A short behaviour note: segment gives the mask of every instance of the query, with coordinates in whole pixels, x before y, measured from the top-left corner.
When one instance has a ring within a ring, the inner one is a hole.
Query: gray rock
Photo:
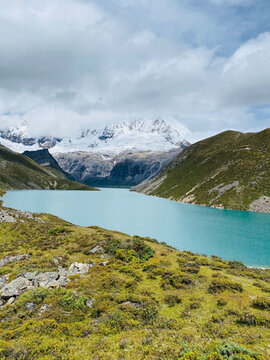
[[[4,303],[0,298],[0,306],[1,308],[4,304]]]
[[[58,265],[62,259],[61,255],[60,257],[53,257],[52,260],[56,265]]]
[[[126,302],[122,303],[121,302],[120,306],[129,306],[137,308],[141,308],[143,306],[142,304],[129,301]]]
[[[57,272],[48,272],[44,273],[41,273],[36,276],[34,280],[36,286],[45,287],[51,287],[53,281],[58,279],[59,277],[59,273]]]
[[[90,308],[94,307],[93,306],[93,304],[95,300],[93,299],[89,299],[88,301],[87,299],[86,306],[88,306]]]
[[[1,290],[1,297],[4,299],[8,299],[15,296],[15,297],[22,294],[24,292],[33,287],[32,284],[32,282],[27,279],[23,277],[17,277],[19,278],[13,280],[8,284],[4,286]]]
[[[96,254],[103,253],[104,252],[104,248],[100,246],[98,246],[94,247],[92,250],[91,248],[91,253]]]
[[[40,272],[37,271],[33,272],[27,272],[20,275],[31,281],[36,278],[39,273]]]
[[[26,305],[27,310],[31,311],[35,310],[35,309],[37,306],[35,303],[31,302],[27,302]]]
[[[86,263],[80,263],[76,262],[71,264],[69,269],[68,272],[69,275],[85,274],[89,271],[90,267],[90,265]]]
[[[43,314],[44,313],[50,308],[50,305],[49,304],[46,304],[42,305],[42,306],[39,312],[38,316],[41,317]]]
[[[8,305],[10,305],[14,303],[15,301],[15,297],[11,297],[11,299],[10,297],[6,303]]]
[[[0,289],[6,284],[9,278],[9,277],[8,273],[7,275],[1,276],[0,279]]]
[[[98,264],[101,266],[102,266],[106,267],[109,263],[109,261],[105,261]]]
[[[14,255],[9,255],[0,260],[0,268],[9,264],[12,263],[23,260],[30,258],[32,256],[29,254],[20,254],[22,255],[12,256]]]
[[[63,287],[65,287],[66,286],[69,281],[70,283],[70,279],[68,279],[68,278],[64,276],[59,276],[61,277],[57,280],[58,286]]]
[[[154,178],[163,168],[179,154],[182,149],[186,147],[189,144],[185,142],[178,142],[179,148],[173,149],[167,152],[155,151],[132,151],[130,150],[124,151],[117,155],[109,154],[105,157],[104,154],[97,152],[75,152],[54,154],[54,156],[62,168],[76,179],[85,183],[99,185],[136,185],[146,180]]]
[[[68,273],[63,267],[59,266],[58,269],[59,275],[62,276],[67,276],[68,274]]]

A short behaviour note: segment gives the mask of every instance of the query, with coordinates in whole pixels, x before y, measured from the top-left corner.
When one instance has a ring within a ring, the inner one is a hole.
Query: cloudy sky
[[[13,124],[26,119],[32,136],[41,134],[63,136],[76,134],[83,128],[106,124],[134,118],[173,117],[192,131],[190,140],[194,141],[226,129],[234,129],[242,131],[256,131],[270,126],[270,0],[69,0],[0,0],[0,127]]]

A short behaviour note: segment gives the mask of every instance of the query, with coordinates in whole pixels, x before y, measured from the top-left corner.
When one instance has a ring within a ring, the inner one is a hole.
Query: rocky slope
[[[96,227],[85,228],[73,225],[50,215],[25,213],[0,207],[0,359],[66,359],[73,360],[90,359],[132,360],[136,359],[197,360],[263,360],[269,358],[270,320],[269,314],[270,304],[269,290],[270,270],[249,269],[244,264],[233,261],[225,261],[216,256],[208,257],[187,252],[182,252],[148,238],[134,237]]]
[[[48,154],[41,152],[44,159],[34,151],[42,151],[39,149],[49,149],[63,170],[78,181],[95,186],[132,186],[155,176],[182,150],[190,144],[184,139],[189,131],[173,119],[158,119],[138,120],[123,122],[102,128],[84,130],[78,138],[55,138],[47,137],[33,138],[29,136],[27,124],[23,124],[18,127],[7,130],[0,130],[0,141],[6,146],[18,152],[31,151],[26,154],[39,162],[48,160]]]
[[[50,169],[43,168],[28,157],[14,152],[0,145],[0,187],[1,191],[11,189],[55,189],[92,190],[94,189],[85,185],[69,180],[58,174],[56,174]]]
[[[182,202],[222,208],[256,211],[270,213],[270,128],[261,132],[245,134],[233,131],[227,131],[192,145],[179,154],[155,179],[139,185],[136,189],[141,192],[151,195],[159,196]]]
[[[165,152],[152,151],[138,152],[126,151],[117,155],[103,155],[99,153],[78,152],[70,153],[54,154],[54,155],[61,167],[63,169],[74,177],[78,181],[94,186],[133,186],[138,184],[157,175],[165,166],[177,156],[182,149],[178,148]]]

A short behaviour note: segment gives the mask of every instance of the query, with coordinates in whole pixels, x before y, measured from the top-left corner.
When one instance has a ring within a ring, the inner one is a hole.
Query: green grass
[[[199,142],[187,148],[172,162],[165,168],[161,174],[142,190],[148,194],[172,199],[172,200],[188,202],[202,205],[220,207],[243,210],[248,210],[251,203],[262,196],[270,197],[270,128],[258,133],[249,133],[245,134],[232,131],[227,131],[205,140]],[[238,186],[232,188],[219,195],[218,190],[212,190],[218,186],[222,186],[234,183],[238,181]],[[156,180],[162,179],[165,175],[167,177],[156,187],[154,187]]]
[[[237,360],[270,359],[269,346],[270,335],[269,292],[270,270],[249,269],[239,262],[229,262],[215,256],[209,257],[176,250],[149,238],[131,237],[122,233],[109,231],[96,227],[77,227],[51,215],[41,215],[44,223],[25,218],[23,223],[0,223],[0,258],[10,254],[32,253],[31,258],[1,268],[1,275],[9,273],[12,280],[25,271],[56,271],[57,267],[52,259],[59,258],[59,265],[67,269],[74,262],[97,263],[84,277],[73,276],[66,288],[47,290],[41,288],[29,291],[20,296],[14,304],[0,309],[0,359],[131,359],[142,359]],[[105,267],[98,265],[102,260],[99,254],[91,254],[91,248],[102,245],[109,257],[109,264]],[[31,312],[25,306],[29,301],[37,305]],[[45,304],[49,305],[46,312],[39,316],[40,309]],[[94,299],[93,308],[86,306],[87,299]]]
[[[46,170],[26,156],[14,152],[0,145],[0,195],[2,195],[5,190],[14,189],[50,189],[73,190],[97,190],[93,188],[64,178],[62,173],[59,177],[57,173],[53,176],[51,170]]]

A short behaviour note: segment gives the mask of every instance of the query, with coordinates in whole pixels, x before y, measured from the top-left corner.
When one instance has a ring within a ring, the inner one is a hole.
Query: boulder
[[[10,297],[6,303],[8,305],[10,305],[14,303],[15,301],[15,297],[11,297],[11,299]]]
[[[103,253],[104,252],[104,248],[100,246],[98,246],[94,247],[92,250],[91,248],[91,253],[96,254]]]
[[[51,285],[55,283],[53,282],[58,279],[60,276],[58,272],[44,272],[46,273],[41,273],[37,275],[34,279],[34,284],[35,286],[46,287],[56,287]]]
[[[39,272],[37,271],[33,272],[27,272],[20,275],[21,276],[22,276],[31,281],[35,279],[37,276]]]
[[[69,269],[68,272],[69,275],[84,274],[85,274],[89,271],[90,267],[90,265],[86,263],[80,263],[76,262],[71,264]]]
[[[29,254],[20,254],[22,255],[12,256],[14,255],[9,255],[0,260],[0,268],[9,264],[12,263],[23,260],[30,258],[32,256]]]
[[[12,297],[15,297],[22,294],[24,292],[33,287],[32,284],[32,282],[27,279],[23,277],[17,277],[19,278],[13,280],[8,284],[4,286],[1,290],[1,297],[4,299],[8,299]]]

